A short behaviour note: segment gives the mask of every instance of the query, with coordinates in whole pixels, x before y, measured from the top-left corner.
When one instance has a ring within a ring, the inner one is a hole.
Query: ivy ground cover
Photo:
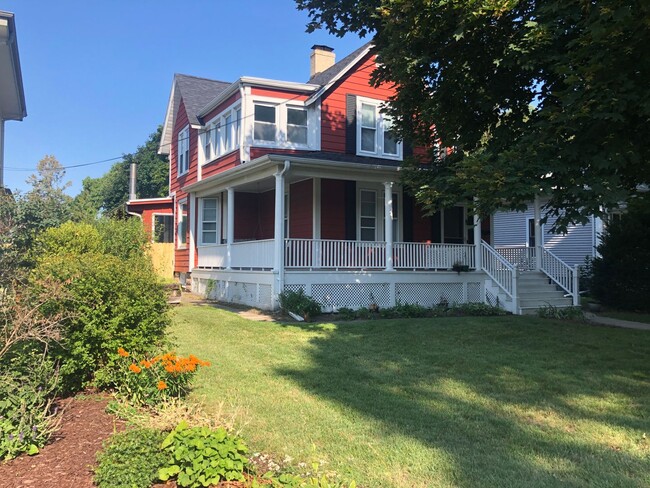
[[[499,487],[637,487],[650,486],[650,334],[646,331],[615,329],[524,317],[473,317],[314,324],[283,324],[251,321],[213,307],[185,306],[176,311],[173,328],[181,354],[193,353],[212,362],[214,367],[202,370],[196,379],[194,397],[223,412],[224,408],[235,414],[252,451],[264,451],[282,459],[289,455],[294,465],[319,463],[321,471],[335,471],[343,478],[355,479],[362,487],[449,487],[454,486]]]

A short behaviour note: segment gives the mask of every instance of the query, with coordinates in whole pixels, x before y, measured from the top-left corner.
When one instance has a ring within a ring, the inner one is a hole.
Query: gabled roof
[[[189,123],[192,126],[200,126],[201,124],[197,117],[202,108],[230,86],[231,83],[192,76],[180,74],[175,74],[167,110],[159,151],[160,154],[169,154],[171,144],[173,128],[173,124],[181,99],[183,100]]]
[[[305,103],[308,105],[316,101],[325,93],[340,79],[347,73],[362,59],[369,53],[372,47],[372,42],[368,42],[326,70],[313,76],[309,83],[320,84],[321,88],[308,99]]]

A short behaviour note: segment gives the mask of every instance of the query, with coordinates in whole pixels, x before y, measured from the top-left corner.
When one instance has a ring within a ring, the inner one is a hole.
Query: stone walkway
[[[183,292],[181,302],[187,304],[202,305],[209,306],[231,312],[249,320],[268,322],[274,322],[279,319],[272,314],[253,308],[242,306],[241,307],[228,305],[207,300],[203,296],[191,293],[192,292]]]
[[[643,330],[650,330],[650,324],[638,322],[617,319],[606,317],[599,316],[589,312],[586,312],[585,315],[588,321],[597,324],[615,327],[634,329]]]

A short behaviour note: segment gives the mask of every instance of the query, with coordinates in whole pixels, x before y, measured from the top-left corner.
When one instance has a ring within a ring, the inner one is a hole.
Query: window
[[[201,244],[217,244],[217,224],[218,206],[216,198],[206,198],[202,200],[201,232]]]
[[[153,231],[152,236],[155,243],[173,243],[173,215],[158,215],[154,214],[153,227]]]
[[[386,158],[397,159],[401,159],[402,155],[402,143],[398,141],[396,134],[393,127],[393,120],[387,115],[380,112],[383,102],[377,100],[365,99],[357,96],[357,154]]]
[[[210,127],[206,128],[205,132],[203,136],[204,140],[204,150],[205,158],[206,160],[210,160],[212,156],[212,131]]]
[[[360,241],[376,241],[377,219],[377,213],[376,192],[369,190],[360,190]]]
[[[228,152],[233,149],[233,136],[232,132],[234,128],[232,122],[232,114],[230,113],[224,117],[224,152]]]
[[[238,146],[240,145],[241,127],[241,108],[237,108],[235,111],[235,145]]]
[[[187,244],[187,205],[186,200],[178,204],[178,218],[177,241],[177,247],[182,248]]]
[[[189,168],[189,126],[179,132],[178,137],[178,144],[177,148],[178,154],[178,174],[182,175],[188,172]]]
[[[464,208],[459,206],[444,209],[443,220],[444,220],[443,229],[443,238],[445,243],[459,244],[463,244],[465,239],[465,223]]]
[[[255,104],[254,121],[254,139],[257,141],[262,141],[273,142],[276,138],[276,107],[264,105]]]
[[[308,133],[307,110],[303,108],[289,107],[287,109],[287,141],[291,143],[298,144],[307,145],[308,141]]]

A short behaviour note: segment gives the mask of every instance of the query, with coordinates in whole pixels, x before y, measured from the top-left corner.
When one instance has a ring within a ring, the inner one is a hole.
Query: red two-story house
[[[551,258],[540,252],[508,249],[509,261],[481,238],[481,223],[460,204],[427,217],[400,185],[399,167],[408,150],[395,136],[389,119],[380,110],[393,91],[392,86],[371,87],[369,82],[376,60],[368,43],[336,63],[331,48],[314,45],[311,55],[311,78],[303,83],[244,77],[229,83],[182,75],[174,77],[160,149],[170,159],[170,199],[147,203],[147,211],[163,214],[170,205],[174,216],[175,273],[191,277],[193,289],[217,299],[268,309],[276,308],[280,291],[302,289],[328,308],[394,305],[398,302],[430,306],[442,303],[484,302],[498,304],[518,314],[532,306],[522,294],[521,262],[535,261],[539,270]],[[572,267],[556,271],[556,281],[572,294],[578,296]],[[137,211],[138,201],[130,202],[130,209]]]

